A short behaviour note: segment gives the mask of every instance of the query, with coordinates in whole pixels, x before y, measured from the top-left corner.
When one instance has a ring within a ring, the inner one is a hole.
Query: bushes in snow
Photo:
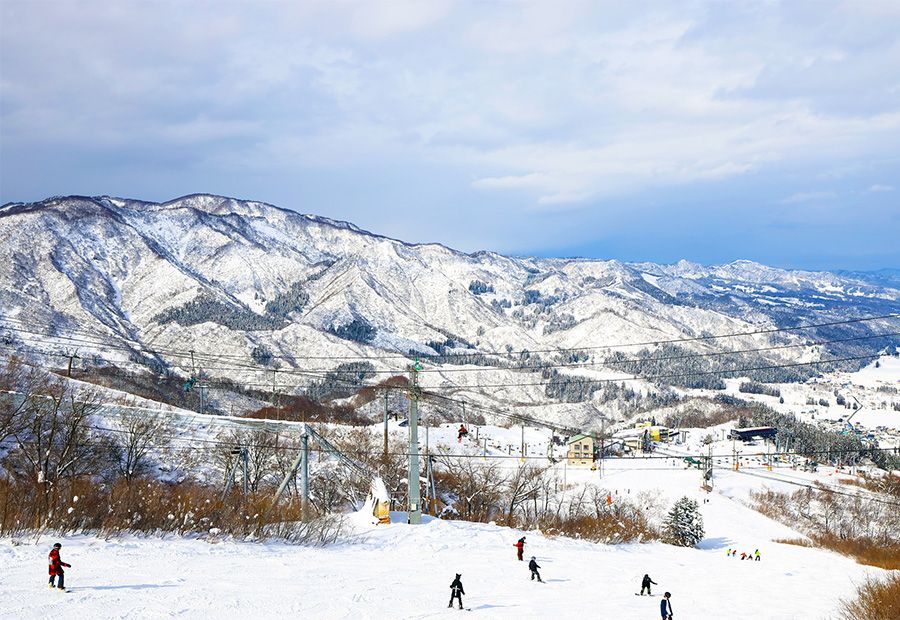
[[[824,486],[817,484],[818,488],[804,488],[789,494],[768,490],[750,493],[755,509],[766,515],[806,534],[810,539],[800,543],[812,546],[820,546],[855,558],[861,563],[889,569],[900,569],[900,514],[893,501],[886,501],[884,496],[861,494],[847,494],[837,495]]]
[[[665,540],[677,546],[694,547],[704,538],[704,529],[702,516],[699,511],[699,507],[696,501],[685,496],[678,500],[666,517],[664,524]]]
[[[842,601],[840,605],[840,619],[845,620],[893,620],[900,617],[900,573],[895,572],[887,574],[884,578],[867,577],[865,581],[857,587],[855,599]]]

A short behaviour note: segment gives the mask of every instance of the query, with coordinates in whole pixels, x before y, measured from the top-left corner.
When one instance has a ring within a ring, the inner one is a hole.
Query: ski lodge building
[[[586,434],[577,434],[568,439],[567,461],[568,465],[575,466],[592,466],[594,462],[594,457],[596,441],[593,436]]]

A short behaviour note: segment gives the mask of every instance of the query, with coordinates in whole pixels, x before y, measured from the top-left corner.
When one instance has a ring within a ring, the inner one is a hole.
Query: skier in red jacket
[[[524,536],[518,540],[513,546],[517,548],[517,557],[519,561],[523,561],[523,553],[525,542],[525,538]]]
[[[55,543],[48,556],[49,568],[49,587],[53,588],[55,578],[58,577],[58,582],[56,586],[60,590],[65,590],[64,583],[64,572],[63,567],[71,567],[71,565],[62,561],[60,557],[60,553],[61,543]]]
[[[468,435],[468,431],[462,423],[458,431],[458,443],[461,443],[462,438],[466,437]]]

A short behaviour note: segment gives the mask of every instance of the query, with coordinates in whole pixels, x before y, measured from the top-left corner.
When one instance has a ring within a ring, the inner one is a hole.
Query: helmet
[[[53,546],[54,549],[58,549],[61,548],[62,545],[59,543],[55,543]]]

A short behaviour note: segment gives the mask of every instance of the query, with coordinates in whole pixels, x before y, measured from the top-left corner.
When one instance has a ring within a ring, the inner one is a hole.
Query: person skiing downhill
[[[450,585],[451,589],[451,597],[447,608],[452,608],[453,604],[454,598],[458,600],[459,604],[459,610],[463,609],[463,605],[461,595],[465,594],[460,578],[461,578],[461,574],[456,574],[455,578]]]
[[[538,571],[540,567],[536,562],[536,557],[532,556],[528,566],[531,572],[531,580],[535,580],[535,576],[539,582],[543,583],[540,575]]]
[[[69,568],[71,565],[62,561],[60,555],[61,543],[55,543],[48,555],[49,583],[49,587],[53,589],[55,577],[59,577],[56,587],[60,590],[64,591],[64,572],[63,567]]]
[[[760,561],[760,553],[758,549],[756,549],[755,552],[755,561]]]
[[[523,561],[523,554],[526,537],[522,536],[513,546],[517,548],[517,558],[519,561]]]
[[[662,620],[672,620],[673,616],[672,608],[670,600],[671,594],[666,591],[662,600],[661,599],[660,610]]]
[[[658,585],[652,581],[648,574],[645,574],[642,581],[640,595],[643,596],[645,588],[647,590],[647,594],[652,596],[651,588],[651,584]]]

